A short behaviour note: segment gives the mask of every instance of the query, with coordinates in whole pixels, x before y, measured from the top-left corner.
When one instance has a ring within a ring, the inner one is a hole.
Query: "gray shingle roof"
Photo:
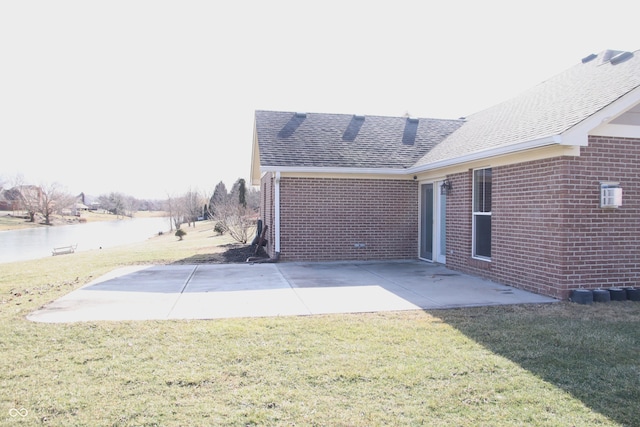
[[[640,54],[636,52],[625,60],[614,65],[607,58],[615,58],[616,51],[604,51],[587,62],[579,64],[545,81],[512,99],[467,117],[467,122],[441,144],[429,152],[417,162],[416,166],[425,165],[462,156],[483,150],[529,141],[561,134],[602,109],[640,85]]]
[[[291,112],[255,111],[255,121],[261,166],[272,167],[382,168],[399,169],[414,167],[418,168],[490,149],[494,149],[562,134],[634,89],[640,86],[640,52],[605,51],[600,54],[591,56],[572,68],[545,81],[512,99],[472,115],[465,120],[413,119],[402,117],[363,116],[311,113],[305,115]]]
[[[410,119],[402,117],[362,116],[335,114],[309,113],[305,115],[290,112],[256,111],[255,121],[258,140],[261,166],[359,168],[406,168],[411,166],[434,146],[461,126],[463,122],[459,120],[416,119]]]

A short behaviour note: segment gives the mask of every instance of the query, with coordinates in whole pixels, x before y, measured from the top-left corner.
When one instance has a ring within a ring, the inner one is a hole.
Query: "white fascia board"
[[[407,169],[377,168],[369,168],[325,167],[308,167],[286,166],[261,166],[261,172],[301,173],[322,174],[369,174],[392,175],[405,175],[409,173]]]
[[[525,141],[519,143],[482,150],[461,156],[414,167],[406,169],[406,173],[413,174],[442,168],[489,158],[505,155],[536,148],[553,145],[562,145],[562,138],[559,134],[550,136],[538,139]]]
[[[602,135],[607,126],[613,120],[620,116],[640,103],[640,85],[591,116],[569,129],[565,133],[567,140],[577,145],[578,141],[585,140],[581,145],[587,145],[587,135]],[[611,128],[616,128],[615,125],[611,125]],[[617,130],[623,127],[617,126]],[[609,136],[617,136],[615,135],[606,135]]]

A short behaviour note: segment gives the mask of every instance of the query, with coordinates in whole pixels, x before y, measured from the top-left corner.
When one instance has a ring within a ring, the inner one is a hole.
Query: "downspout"
[[[274,199],[274,244],[275,258],[278,259],[280,254],[280,181],[281,175],[280,171],[276,171],[275,176]]]

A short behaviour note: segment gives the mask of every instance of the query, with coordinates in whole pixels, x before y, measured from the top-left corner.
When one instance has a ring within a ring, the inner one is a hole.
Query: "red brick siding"
[[[581,158],[569,160],[569,167],[572,172],[568,195],[568,205],[577,207],[566,214],[567,242],[565,260],[567,267],[566,287],[568,290],[580,287],[590,288],[620,286],[640,286],[640,139],[596,137],[590,137],[588,147],[582,149]],[[604,209],[599,207],[600,198],[599,181],[619,181],[623,191],[623,205],[616,209]]]
[[[470,271],[469,261],[471,256],[472,214],[471,216],[472,202],[472,189],[471,185],[472,179],[471,172],[467,173],[451,175],[447,177],[452,185],[452,189],[446,200],[447,205],[446,210],[446,232],[447,266],[451,268],[463,271]]]
[[[502,283],[544,294],[565,298],[569,296],[571,289],[640,285],[640,193],[640,172],[638,166],[640,159],[640,139],[590,137],[588,147],[582,147],[580,157],[562,157],[493,168],[492,239],[492,262],[471,259],[471,172],[452,176],[454,192],[448,197],[447,248],[454,251],[448,254],[447,263],[449,267],[490,278]],[[599,181],[619,181],[623,190],[623,206],[617,209],[604,209],[599,207]]]
[[[317,261],[330,260],[408,259],[417,257],[418,233],[418,184],[414,181],[381,180],[375,179],[332,179],[283,177],[280,182],[281,206],[281,259],[286,261],[299,260]],[[365,243],[365,248],[354,248],[356,243]]]

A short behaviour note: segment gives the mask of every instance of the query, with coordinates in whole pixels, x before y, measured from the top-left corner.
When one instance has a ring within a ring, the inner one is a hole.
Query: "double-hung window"
[[[473,170],[473,240],[472,244],[473,248],[473,257],[486,260],[491,260],[491,205],[492,199],[491,195],[492,189],[492,171],[490,167],[489,168]]]

